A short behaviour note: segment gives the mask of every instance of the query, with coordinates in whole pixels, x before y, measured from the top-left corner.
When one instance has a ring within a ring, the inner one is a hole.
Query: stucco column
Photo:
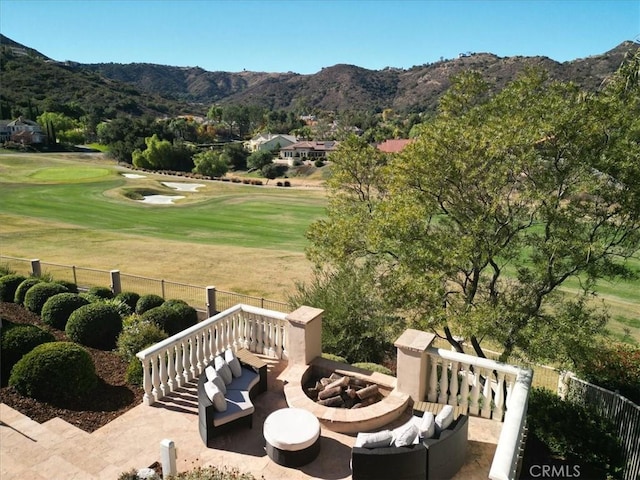
[[[412,329],[407,329],[396,341],[394,344],[397,349],[397,391],[410,395],[414,402],[420,401],[424,401],[427,386],[428,356],[426,352],[428,347],[430,347],[435,338],[434,334]]]
[[[288,326],[287,332],[288,336],[287,347],[289,366],[300,365],[307,365],[315,358],[322,355],[322,344],[321,340],[322,328],[322,318],[323,310],[306,306],[302,306],[287,316]]]

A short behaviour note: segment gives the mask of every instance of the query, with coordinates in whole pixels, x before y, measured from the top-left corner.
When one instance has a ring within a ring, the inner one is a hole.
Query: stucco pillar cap
[[[435,339],[435,335],[431,333],[421,331],[413,329],[408,329],[403,332],[403,334],[395,341],[394,346],[400,349],[423,353],[432,344]]]
[[[320,316],[321,316],[324,310],[312,307],[306,306],[301,306],[293,312],[286,316],[286,319],[290,322],[294,324],[301,325],[306,325]]]

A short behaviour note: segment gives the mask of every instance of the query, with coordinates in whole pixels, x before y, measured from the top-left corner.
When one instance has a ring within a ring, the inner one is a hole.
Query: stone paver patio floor
[[[0,404],[0,478],[4,480],[31,479],[93,479],[116,480],[122,472],[149,466],[160,459],[160,442],[164,439],[174,440],[177,451],[177,468],[179,472],[190,470],[195,467],[212,465],[238,469],[269,480],[294,479],[351,479],[350,452],[356,436],[336,433],[324,428],[321,432],[321,450],[319,456],[308,465],[293,469],[277,465],[266,456],[262,427],[265,419],[273,410],[286,407],[281,375],[287,363],[263,357],[269,365],[269,389],[254,400],[256,408],[252,429],[240,428],[217,438],[215,448],[206,448],[198,433],[197,397],[195,380],[152,406],[139,405],[91,434],[85,432],[59,419],[53,419],[43,424],[36,423],[4,404]],[[455,478],[468,480],[487,479],[502,423],[471,416],[469,428],[469,450],[466,464]],[[397,423],[401,423],[408,418],[408,412]]]

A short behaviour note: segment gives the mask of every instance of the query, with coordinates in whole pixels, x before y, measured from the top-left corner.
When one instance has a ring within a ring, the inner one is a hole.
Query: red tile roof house
[[[397,153],[401,151],[409,144],[414,140],[411,139],[389,139],[376,146],[381,151],[387,153]]]

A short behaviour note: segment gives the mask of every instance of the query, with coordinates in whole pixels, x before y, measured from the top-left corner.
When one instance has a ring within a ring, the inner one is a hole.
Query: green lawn
[[[209,182],[150,174],[141,179],[124,178],[122,172],[130,172],[97,154],[18,154],[3,152],[0,156],[0,254],[30,258],[41,256],[43,261],[53,261],[97,268],[120,268],[126,272],[198,284],[216,284],[220,287],[273,298],[284,298],[295,282],[308,278],[312,267],[302,253],[307,245],[305,233],[310,223],[325,214],[326,198],[323,189],[262,187],[218,182]],[[620,282],[601,282],[598,291],[613,316],[609,328],[615,338],[640,343],[640,280]],[[143,191],[187,197],[173,205],[152,205],[132,200],[124,194]],[[161,182],[205,183],[205,187],[194,193],[174,191]],[[569,281],[562,289],[571,294],[579,285]],[[634,259],[629,263],[640,274],[640,260]]]

